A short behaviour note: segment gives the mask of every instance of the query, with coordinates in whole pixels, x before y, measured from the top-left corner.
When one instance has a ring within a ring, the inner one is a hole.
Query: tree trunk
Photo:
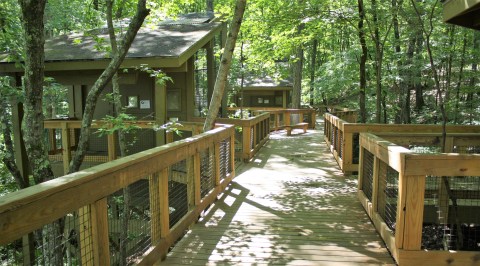
[[[206,0],[207,8],[207,12],[214,12],[214,0]]]
[[[382,53],[381,42],[379,32],[376,0],[371,0],[373,16],[374,34],[373,39],[374,37],[375,49],[375,63],[376,85],[376,120],[377,124],[382,122],[382,79],[381,75],[382,65],[382,57],[383,57]]]
[[[367,49],[365,37],[364,26],[365,13],[364,8],[363,0],[358,0],[358,9],[359,15],[358,28],[358,32],[362,53],[360,58],[359,67],[360,86],[359,91],[359,97],[360,119],[360,123],[366,123],[366,98],[365,100],[366,94],[366,63],[368,50]]]
[[[469,114],[469,119],[468,119],[470,124],[474,123],[475,116],[474,118],[475,111],[473,110],[478,106],[475,104],[474,97],[474,87],[476,82],[477,72],[478,66],[476,62],[478,62],[478,58],[474,58],[477,60],[473,60],[472,66],[471,67],[473,74],[470,79],[469,82],[469,92],[467,93],[466,102],[467,107],[470,109]],[[478,47],[480,47],[480,32],[476,31],[475,33],[474,31],[473,44],[473,51],[477,51]]]
[[[454,124],[458,124],[459,112],[460,90],[463,80],[463,71],[465,63],[465,59],[467,43],[467,35],[468,34],[464,33],[462,48],[462,53],[461,57],[459,75],[458,80],[456,86],[455,105],[454,112]]]
[[[25,68],[24,85],[25,93],[24,108],[25,114],[23,132],[23,136],[34,179],[36,184],[53,178],[53,174],[47,153],[47,149],[43,138],[44,130],[43,123],[44,119],[42,107],[43,99],[44,69],[44,41],[45,43],[43,15],[46,2],[45,0],[35,1],[19,0],[22,10],[22,22],[24,31],[25,45]]]
[[[217,117],[219,109],[220,108],[227,80],[228,74],[229,73],[236,42],[240,29],[242,22],[246,6],[246,0],[237,0],[233,19],[231,23],[230,30],[221,60],[219,69],[213,92],[212,98],[210,102],[209,108],[204,125],[203,130],[205,132],[209,130],[214,128],[215,118]]]
[[[76,172],[80,167],[84,157],[88,144],[90,133],[90,129],[93,118],[94,110],[98,99],[102,91],[112,78],[119,68],[128,51],[128,50],[143,22],[145,18],[149,13],[149,11],[146,7],[146,0],[138,0],[137,11],[134,17],[131,21],[127,30],[119,47],[117,55],[113,57],[108,66],[94,84],[86,98],[84,111],[84,115],[82,119],[82,125],[77,149],[71,162],[69,172]]]
[[[316,39],[314,39],[312,45],[311,64],[310,83],[310,105],[313,106],[314,104],[314,98],[315,84],[315,80],[316,62],[317,52],[318,40]]]

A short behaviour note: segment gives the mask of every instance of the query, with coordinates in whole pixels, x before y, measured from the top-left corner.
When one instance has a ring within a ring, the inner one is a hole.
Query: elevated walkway
[[[271,134],[271,138],[250,163],[237,172],[237,176],[226,190],[184,237],[171,251],[161,265],[343,265],[396,265],[357,198],[357,181],[355,177],[345,177],[323,141],[323,129],[300,134],[296,129],[293,136],[287,137],[285,131]]]

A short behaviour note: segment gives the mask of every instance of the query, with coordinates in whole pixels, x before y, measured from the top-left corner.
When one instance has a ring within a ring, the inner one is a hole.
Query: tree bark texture
[[[44,119],[42,107],[43,100],[44,70],[44,45],[45,41],[43,15],[46,3],[46,0],[33,1],[23,0],[19,0],[22,12],[22,24],[24,32],[25,44],[25,63],[24,88],[25,92],[24,109],[25,115],[24,119],[23,136],[29,161],[32,168],[32,174],[36,184],[40,183],[53,178],[53,174],[47,153],[47,149],[44,140],[44,128],[43,123]]]
[[[77,149],[70,165],[69,172],[75,172],[79,170],[85,154],[88,144],[91,124],[93,119],[94,110],[98,99],[102,91],[111,80],[113,76],[118,70],[126,55],[133,41],[145,18],[149,13],[149,9],[146,8],[146,0],[139,0],[137,4],[137,12],[131,21],[122,41],[120,43],[117,55],[113,57],[109,64],[94,84],[88,94],[86,98],[84,113],[82,120],[82,127],[80,132],[80,136]]]
[[[359,73],[360,81],[359,96],[360,118],[360,123],[366,123],[366,98],[365,100],[366,94],[365,92],[366,88],[366,67],[367,53],[368,53],[365,36],[364,28],[364,24],[365,14],[363,0],[358,0],[358,8],[359,16],[358,27],[358,31],[359,39],[362,51],[359,64]]]
[[[314,39],[312,43],[311,62],[310,84],[310,105],[314,106],[314,102],[315,80],[316,60],[317,54],[318,39]]]
[[[222,99],[225,89],[226,84],[232,61],[233,54],[235,47],[237,38],[239,33],[243,18],[246,6],[246,0],[237,0],[233,19],[231,23],[230,30],[224,50],[220,63],[219,69],[208,111],[204,125],[203,130],[205,132],[213,128],[214,126],[216,116],[217,117],[219,109],[221,105]]]

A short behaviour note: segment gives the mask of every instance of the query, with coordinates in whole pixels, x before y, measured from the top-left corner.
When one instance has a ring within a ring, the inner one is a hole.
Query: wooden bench
[[[302,123],[299,123],[291,125],[285,125],[284,127],[287,131],[287,136],[291,136],[291,131],[294,129],[303,129],[303,133],[306,133],[307,129],[309,125],[309,123],[304,122],[300,122]]]

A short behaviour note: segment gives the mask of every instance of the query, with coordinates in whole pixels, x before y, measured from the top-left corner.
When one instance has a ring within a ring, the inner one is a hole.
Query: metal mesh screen
[[[441,146],[423,146],[411,145],[407,148],[414,152],[419,153],[426,154],[441,153]]]
[[[379,178],[378,199],[377,204],[378,208],[378,212],[384,220],[387,225],[393,232],[395,235],[396,219],[397,210],[398,188],[398,184],[399,176],[398,172],[389,166],[384,162],[380,160],[379,171]]]
[[[75,212],[71,213],[52,223],[44,226],[40,229],[26,235],[21,239],[0,247],[0,251],[1,265],[93,265],[93,244],[92,240],[90,208],[86,206]]]
[[[220,142],[220,152],[219,156],[220,164],[220,178],[221,180],[227,177],[227,175],[231,172],[230,155],[230,139],[227,139]]]
[[[187,183],[188,179],[187,172],[187,164],[185,159],[172,165],[169,169],[168,191],[170,219],[169,221],[170,229],[184,216],[188,213],[188,206]]]
[[[344,148],[343,141],[344,141],[343,138],[343,132],[340,130],[338,130],[339,137],[338,150],[338,154],[340,158],[343,158],[343,146]]]
[[[121,190],[120,190],[108,197],[108,210],[109,230],[110,250],[111,262],[115,265],[133,265],[139,257],[147,250],[151,243],[150,228],[150,214],[149,179],[142,179]]]
[[[426,180],[425,201],[425,208],[424,223],[422,233],[422,248],[432,250],[443,250],[447,249],[452,250],[480,251],[480,177],[441,177],[427,176]]]
[[[362,176],[362,189],[367,198],[371,201],[372,201],[373,176],[374,162],[374,158],[373,154],[368,151],[369,150],[364,149],[363,171]]]
[[[472,145],[466,145],[458,146],[458,145],[454,147],[453,152],[457,153],[470,154],[480,154],[480,146]]]
[[[359,162],[359,138],[360,134],[358,133],[354,133],[353,136],[352,146],[353,151],[352,152],[353,156],[352,160],[353,164],[358,164]]]
[[[137,129],[125,135],[128,155],[134,154],[155,147],[155,134],[154,130],[150,129]],[[119,152],[119,148],[116,150]],[[120,156],[119,153],[116,155]]]
[[[208,149],[200,153],[200,168],[201,198],[204,198],[215,186],[215,171],[214,156],[213,149]]]

